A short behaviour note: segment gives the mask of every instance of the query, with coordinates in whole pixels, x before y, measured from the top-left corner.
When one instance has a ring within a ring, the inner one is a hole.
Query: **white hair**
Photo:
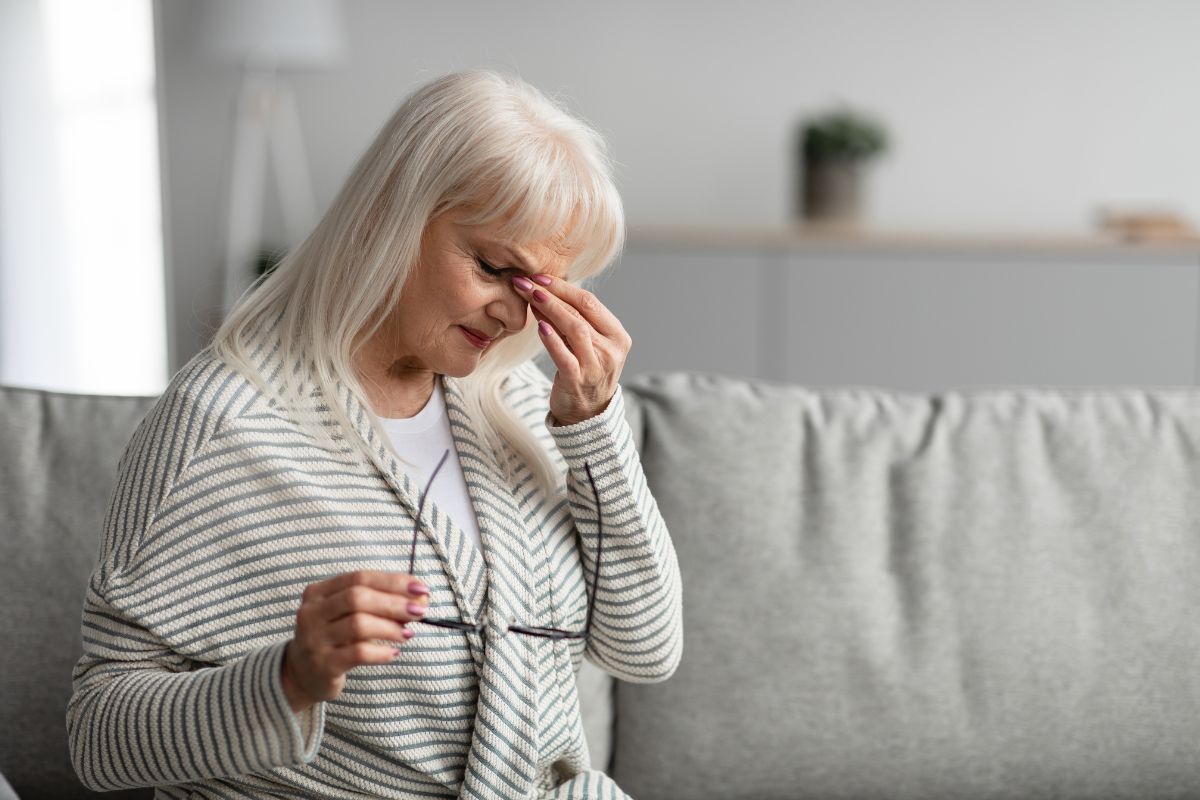
[[[456,208],[465,210],[464,224],[500,223],[497,235],[518,245],[552,239],[576,254],[563,278],[575,285],[605,269],[622,249],[625,237],[624,214],[604,140],[593,128],[522,80],[486,69],[451,73],[416,89],[387,121],[309,237],[241,296],[214,336],[213,350],[286,408],[304,407],[307,381],[320,390],[351,441],[367,455],[369,450],[336,398],[335,382],[341,380],[362,402],[382,440],[391,446],[353,367],[355,353],[397,305],[404,283],[419,257],[422,235],[431,218]],[[520,333],[501,339],[485,352],[472,374],[460,380],[469,414],[482,428],[483,439],[498,453],[501,438],[521,456],[543,487],[552,492],[559,478],[536,437],[503,402],[499,390],[506,375],[543,349],[533,319]],[[283,364],[309,364],[308,375],[281,375],[282,386],[272,387],[259,375],[247,351],[253,330],[276,322]],[[332,442],[332,434],[313,419],[296,418],[317,439]]]

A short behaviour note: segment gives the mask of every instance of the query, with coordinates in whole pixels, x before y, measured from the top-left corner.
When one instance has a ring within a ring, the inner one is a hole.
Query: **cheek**
[[[477,315],[488,306],[496,302],[504,302],[508,289],[504,286],[495,282],[484,284],[474,282],[457,293],[453,301],[453,307],[456,311],[470,315]]]

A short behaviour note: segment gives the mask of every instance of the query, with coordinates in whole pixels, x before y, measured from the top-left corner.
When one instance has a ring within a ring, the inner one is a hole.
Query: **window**
[[[13,0],[0,4],[0,383],[75,392],[154,395],[166,387],[167,345],[152,0]]]

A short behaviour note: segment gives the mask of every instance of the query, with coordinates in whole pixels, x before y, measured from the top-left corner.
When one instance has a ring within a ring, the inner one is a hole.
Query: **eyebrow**
[[[510,259],[518,265],[524,271],[530,274],[538,274],[539,270],[532,267],[526,259],[525,259],[511,247],[505,244],[497,242],[492,242],[491,245],[494,249],[498,249],[509,255]]]

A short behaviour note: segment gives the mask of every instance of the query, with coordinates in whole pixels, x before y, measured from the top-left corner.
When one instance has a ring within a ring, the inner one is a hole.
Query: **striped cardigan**
[[[82,620],[83,656],[74,671],[67,723],[72,762],[84,784],[98,790],[155,785],[157,798],[624,798],[610,777],[590,768],[574,678],[584,656],[619,679],[636,682],[664,681],[676,668],[682,651],[681,588],[675,552],[632,443],[620,387],[605,412],[572,426],[552,427],[548,411],[550,382],[532,361],[512,371],[502,393],[551,455],[562,477],[549,497],[520,463],[512,486],[465,414],[462,391],[454,377],[442,376],[452,435],[481,532],[484,553],[429,499],[415,531],[420,489],[384,446],[357,399],[342,385],[339,400],[372,448],[371,460],[346,445],[334,452],[290,423],[257,388],[206,349],[179,372],[137,429],[120,461],[98,560],[87,589]],[[418,541],[414,573],[431,589],[430,615],[488,622],[482,636],[412,622],[415,635],[392,664],[355,667],[339,697],[295,715],[281,690],[281,662],[305,585],[356,569],[407,571],[412,536]],[[597,543],[596,504],[583,465],[589,463],[599,491],[604,544],[590,638],[585,644],[504,633],[509,620],[562,628],[583,628]],[[255,355],[263,375],[275,377],[280,371],[277,342],[264,334]],[[334,420],[314,393],[314,408]]]

